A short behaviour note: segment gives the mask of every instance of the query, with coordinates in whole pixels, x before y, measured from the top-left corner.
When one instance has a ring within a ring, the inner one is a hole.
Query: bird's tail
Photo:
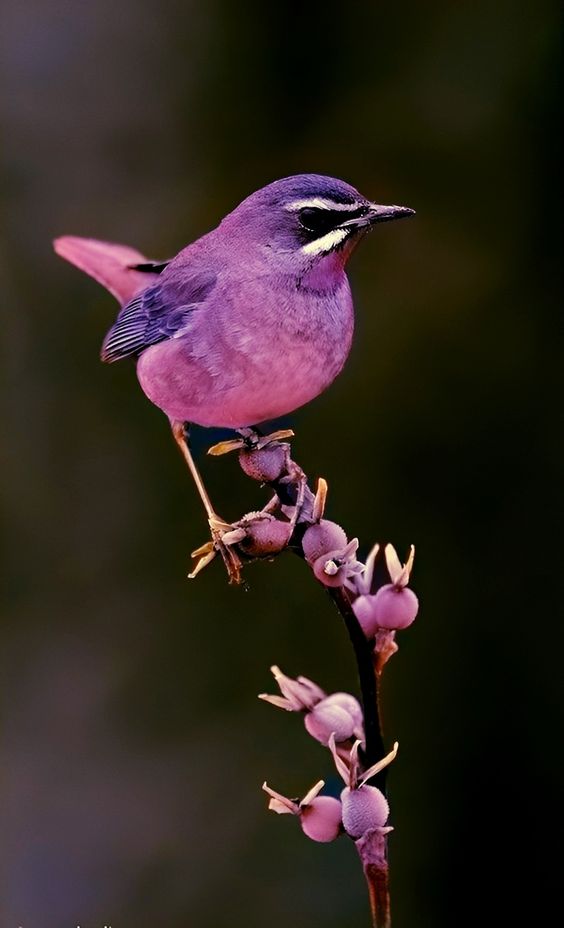
[[[92,277],[105,287],[122,305],[128,302],[138,293],[147,288],[165,265],[151,262],[142,254],[129,246],[73,236],[63,236],[54,240],[53,245],[56,253]]]

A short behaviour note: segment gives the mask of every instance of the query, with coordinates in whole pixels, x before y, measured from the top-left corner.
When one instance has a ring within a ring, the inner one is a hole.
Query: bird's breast
[[[343,285],[328,293],[306,290],[288,284],[267,289],[261,305],[252,308],[235,340],[248,362],[248,377],[261,391],[288,406],[281,414],[302,405],[323,391],[335,378],[341,369],[350,350],[353,331],[353,306],[348,283],[344,277]]]
[[[343,283],[328,293],[304,290],[286,279],[279,281],[242,282],[235,286],[215,305],[197,312],[184,335],[149,348],[139,359],[137,375],[148,397],[172,417],[210,426],[247,426],[284,415],[305,404],[325,390],[341,370],[350,349],[353,331],[353,306],[348,282],[343,274]]]

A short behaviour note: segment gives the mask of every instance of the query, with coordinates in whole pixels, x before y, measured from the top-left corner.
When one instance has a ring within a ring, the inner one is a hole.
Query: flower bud
[[[336,742],[342,742],[355,737],[364,737],[362,711],[358,702],[352,695],[344,693],[335,693],[319,702],[304,718],[304,724],[308,733],[322,744],[327,745],[333,732]]]
[[[353,736],[354,725],[351,716],[338,706],[325,706],[321,704],[304,716],[304,725],[309,734],[321,743],[327,745],[332,732],[337,742],[345,741]]]
[[[346,574],[346,569],[344,565],[340,564],[336,556],[338,552],[329,552],[323,555],[314,562],[313,567],[314,573],[317,579],[324,585],[328,587],[339,587],[343,585]]]
[[[291,814],[299,818],[300,824],[304,833],[312,840],[323,843],[331,841],[338,837],[342,830],[341,819],[341,804],[339,800],[332,797],[318,795],[324,785],[324,781],[320,779],[307,793],[302,800],[292,800],[273,790],[265,782],[262,788],[270,797],[268,808],[278,814]]]
[[[328,552],[337,550],[345,547],[347,543],[347,536],[343,529],[337,524],[331,521],[322,519],[319,523],[315,523],[308,528],[304,534],[302,541],[302,548],[307,561],[312,564],[320,557]]]
[[[343,548],[329,551],[315,560],[313,564],[313,570],[316,577],[320,582],[329,587],[337,587],[345,585],[351,585],[351,579],[358,571],[362,569],[362,565],[357,561],[355,556],[358,546],[358,539],[354,539]]]
[[[328,551],[327,554],[322,554],[313,564],[313,571],[317,579],[326,586],[345,586],[350,584],[350,578],[356,573],[358,562],[353,556],[359,541],[355,539],[344,548],[340,548],[336,551]]]
[[[342,829],[342,810],[340,800],[327,796],[319,796],[312,800],[310,804],[302,807],[300,817],[300,822],[303,832],[312,840],[323,843],[330,842],[338,837]]]
[[[405,629],[414,621],[418,612],[418,599],[414,592],[407,587],[398,587],[393,584],[387,584],[379,589],[377,593],[372,597],[373,619],[377,628],[390,629]],[[363,623],[359,617],[359,622]]]
[[[384,758],[360,773],[358,753],[361,741],[354,742],[347,758],[337,751],[335,737],[331,735],[328,745],[332,753],[336,768],[346,785],[341,794],[343,827],[350,836],[357,839],[369,832],[384,826],[389,814],[389,806],[383,793],[375,787],[367,785],[367,781],[387,767],[396,758],[398,747],[397,741],[392,750]]]
[[[284,443],[273,443],[261,448],[250,449],[245,447],[239,453],[239,463],[244,472],[253,479],[266,483],[279,479],[286,469],[289,451],[289,446]]]
[[[389,805],[384,795],[378,788],[367,785],[363,785],[353,789],[345,787],[341,793],[342,813],[343,825],[347,834],[356,839],[361,837],[367,832],[385,825],[389,815]]]
[[[359,731],[363,731],[364,721],[363,711],[359,702],[353,695],[345,692],[336,692],[327,696],[324,701],[324,705],[337,705],[346,711],[352,718],[355,728]]]

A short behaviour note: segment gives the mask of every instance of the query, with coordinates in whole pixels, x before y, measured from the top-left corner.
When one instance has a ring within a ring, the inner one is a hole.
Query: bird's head
[[[284,272],[302,275],[314,270],[342,268],[359,239],[376,224],[413,215],[414,211],[406,207],[378,205],[364,197],[355,188],[341,180],[317,174],[302,174],[281,179],[262,188],[245,199],[221,224],[236,246],[244,247],[249,258],[253,256]]]

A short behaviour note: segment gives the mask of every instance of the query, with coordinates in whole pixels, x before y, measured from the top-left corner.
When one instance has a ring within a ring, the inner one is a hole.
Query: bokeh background
[[[350,267],[359,324],[348,369],[329,392],[293,417],[295,455],[312,476],[325,475],[330,485],[330,514],[368,547],[376,537],[418,546],[414,584],[423,606],[386,675],[384,701],[387,736],[402,743],[391,781],[393,905],[397,928],[538,923],[550,881],[559,714],[561,653],[555,620],[557,427],[559,206],[558,102],[560,6],[557,2],[283,3],[176,0],[2,0],[0,37],[1,126],[0,197],[3,566],[2,671],[2,927],[200,928],[358,928],[368,923],[366,895],[354,849],[344,840],[323,848],[307,841],[292,821],[265,814],[262,779],[293,796],[332,771],[327,755],[306,737],[298,720],[257,702],[275,660],[289,673],[305,673],[329,690],[356,687],[353,659],[338,618],[302,564],[289,557],[248,569],[249,590],[228,588],[218,564],[193,583],[186,580],[190,549],[205,540],[205,520],[164,418],[140,393],[131,365],[101,366],[98,346],[117,309],[110,296],[50,252],[51,237],[70,232],[134,244],[151,257],[167,257],[217,223],[244,195],[278,176],[311,170],[346,178],[376,200],[413,206],[417,219],[379,228],[360,248]],[[201,461],[213,495],[230,519],[260,505],[266,496],[226,459]],[[195,437],[200,454],[216,436],[202,431]]]

